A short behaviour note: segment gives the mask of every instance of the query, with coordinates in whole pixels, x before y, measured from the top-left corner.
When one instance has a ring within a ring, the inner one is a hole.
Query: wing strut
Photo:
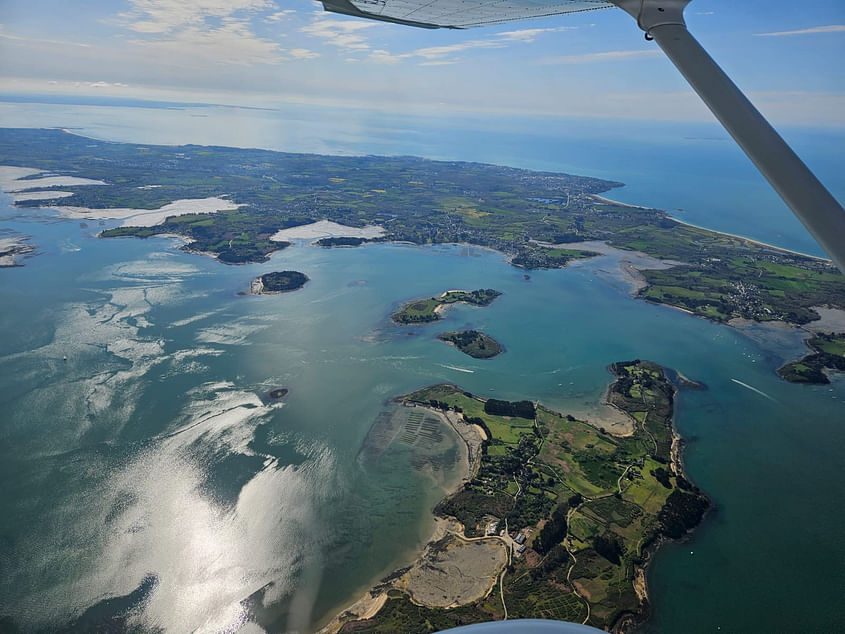
[[[653,38],[721,123],[812,235],[830,256],[841,272],[845,273],[845,210],[815,176],[688,31],[683,18],[683,10],[690,0],[609,0],[637,19],[639,25],[649,39]]]

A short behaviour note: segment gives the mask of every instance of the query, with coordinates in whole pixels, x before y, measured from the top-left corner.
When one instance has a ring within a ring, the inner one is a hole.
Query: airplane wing
[[[454,28],[458,29],[497,24],[513,21],[569,13],[611,8],[612,4],[604,0],[458,0],[359,0],[321,0],[325,10],[360,17],[425,28]]]

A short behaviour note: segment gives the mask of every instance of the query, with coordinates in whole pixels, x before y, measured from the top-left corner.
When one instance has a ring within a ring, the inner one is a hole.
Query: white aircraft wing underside
[[[609,8],[614,6],[605,0],[322,0],[325,9],[344,14],[427,28],[466,28],[561,14]]]

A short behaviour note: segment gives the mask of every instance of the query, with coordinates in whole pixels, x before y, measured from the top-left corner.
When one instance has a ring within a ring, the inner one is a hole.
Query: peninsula
[[[279,272],[272,272],[264,274],[253,280],[250,286],[250,294],[275,294],[297,290],[305,285],[309,280],[307,276],[300,272],[296,271],[283,271]]]
[[[800,360],[788,363],[778,369],[778,373],[782,378],[794,383],[829,384],[830,380],[825,373],[825,369],[845,372],[845,333],[832,334],[818,333],[806,342],[808,346],[813,352]]]
[[[619,435],[528,401],[513,402],[484,399],[450,384],[432,386],[398,399],[406,405],[425,408],[484,431],[480,457],[464,487],[438,504],[434,513],[456,524],[430,543],[417,565],[389,576],[359,603],[369,605],[369,612],[352,607],[335,620],[327,631],[356,632],[436,631],[474,622],[531,617],[581,622],[613,631],[626,630],[649,614],[645,572],[652,554],[663,539],[680,539],[700,523],[709,501],[685,476],[680,457],[680,443],[672,424],[675,390],[660,365],[637,360],[612,364],[615,379],[608,391],[608,403],[630,417],[630,433]],[[427,587],[436,581],[437,588],[462,587],[463,593],[444,594]],[[415,569],[439,570],[438,575],[427,583]],[[476,578],[484,568],[488,577],[467,588],[467,578]],[[504,549],[506,559],[498,558],[499,549]],[[374,615],[372,605],[382,606]]]
[[[448,306],[455,303],[465,303],[477,306],[487,306],[502,293],[493,289],[480,289],[471,291],[457,290],[446,291],[438,297],[416,300],[407,304],[400,310],[392,315],[392,320],[398,324],[409,325],[434,322],[441,319],[443,310]]]
[[[466,331],[456,331],[443,333],[437,336],[438,339],[455,346],[460,351],[476,359],[489,359],[499,355],[502,351],[502,347],[500,343],[490,336],[475,330],[468,330]]]

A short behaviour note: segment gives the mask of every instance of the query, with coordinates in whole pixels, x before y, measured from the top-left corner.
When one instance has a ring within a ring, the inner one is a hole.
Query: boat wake
[[[731,378],[731,381],[772,401],[773,402],[778,402],[774,398],[762,391],[735,378]]]
[[[445,364],[437,364],[442,367],[453,370],[466,373],[475,373],[475,371],[470,369],[453,366]]]

